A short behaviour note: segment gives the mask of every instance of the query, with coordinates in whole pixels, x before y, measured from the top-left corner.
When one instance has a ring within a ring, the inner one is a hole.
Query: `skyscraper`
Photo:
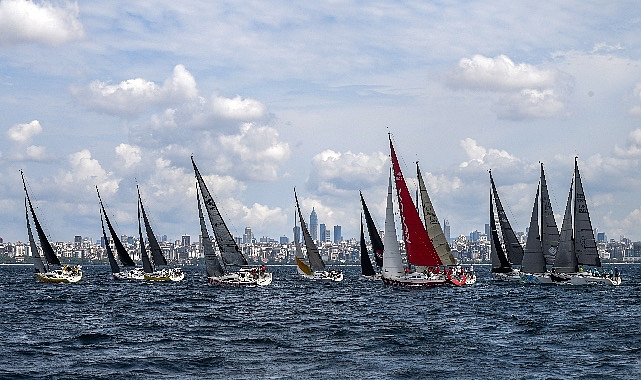
[[[252,231],[250,227],[246,227],[243,236],[243,240],[241,241],[245,244],[247,244],[252,243],[253,239],[253,236]]]
[[[318,218],[314,208],[313,209],[310,215],[310,234],[312,238],[312,240],[318,240]]]
[[[187,247],[190,246],[190,235],[182,235],[182,245],[183,247]]]
[[[324,224],[320,224],[319,227],[319,240],[324,241],[326,241],[326,225]]]
[[[446,219],[444,219],[443,231],[447,242],[450,244],[451,244],[451,239],[450,237],[451,233],[449,221]]]
[[[337,243],[343,240],[342,237],[342,229],[340,225],[337,225],[333,227],[334,237],[334,243]]]

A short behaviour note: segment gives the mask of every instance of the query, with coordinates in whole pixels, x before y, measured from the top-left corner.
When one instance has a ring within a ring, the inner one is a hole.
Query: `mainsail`
[[[376,266],[380,268],[382,267],[383,259],[384,245],[374,223],[373,219],[365,202],[361,191],[360,196],[364,214],[366,223],[375,260]]]
[[[209,218],[217,245],[221,253],[222,258],[225,265],[240,266],[246,266],[248,263],[245,257],[240,250],[237,244],[225,223],[196,165],[192,155],[191,159],[200,190]]]
[[[35,270],[37,272],[43,273],[47,271],[42,260],[39,254],[39,251],[33,236],[29,220],[29,214],[27,206],[27,200],[25,197],[25,203],[26,219],[28,235]]]
[[[386,278],[395,277],[401,277],[404,273],[404,267],[400,251],[399,244],[396,233],[396,228],[394,219],[391,172],[388,183],[388,190],[386,210],[384,241],[385,250],[383,256],[382,276]]]
[[[308,275],[312,275],[312,271],[309,266],[305,261],[305,258],[300,245],[300,238],[299,234],[297,230],[297,224],[296,220],[299,216],[295,210],[294,221],[295,221],[294,234],[295,256],[295,261],[298,268],[298,272],[304,274]]]
[[[443,265],[455,265],[456,262],[451,252],[451,250],[437,216],[427,191],[419,166],[417,161],[417,174],[423,212],[423,214],[428,235],[431,239],[433,245]]]
[[[418,266],[441,266],[442,262],[433,245],[423,223],[413,202],[400,168],[390,135],[389,139],[390,143],[391,156],[399,204],[404,238],[408,261],[410,264]]]
[[[110,245],[107,238],[106,233],[104,226],[104,222],[103,217],[101,211],[101,223],[103,235],[103,241],[104,239],[108,259],[112,273],[119,273],[120,269],[117,263],[114,255]]]
[[[546,270],[546,264],[545,257],[543,253],[541,237],[539,230],[539,207],[540,183],[535,197],[528,233],[523,259],[521,267],[521,272],[528,273],[544,273]]]
[[[564,273],[575,273],[579,271],[577,258],[575,252],[574,245],[572,219],[572,195],[574,181],[572,181],[567,202],[559,240],[558,250],[555,259],[553,268],[555,272]]]
[[[151,263],[149,256],[148,256],[144,240],[142,233],[142,229],[140,221],[141,217],[141,212],[140,208],[141,204],[139,202],[138,207],[138,225],[139,235],[140,253],[142,261],[143,267],[143,271],[146,273],[153,273],[154,269]]]
[[[143,204],[141,199],[140,192],[137,185],[138,193],[138,200],[144,223],[148,242],[153,262],[156,267],[161,266],[166,266],[167,262],[163,254],[159,244],[154,234],[145,211]]]
[[[127,251],[124,247],[112,225],[108,217],[97,186],[96,188],[101,207],[102,214],[104,217],[111,235],[113,243],[117,253],[119,259],[122,265],[126,267],[134,267],[135,263],[129,255]]]
[[[546,264],[553,265],[559,244],[559,232],[553,212],[542,163],[541,164],[541,172],[540,176],[541,188],[541,240],[542,249],[545,256]]]
[[[492,175],[491,170],[490,173],[491,187],[495,202],[502,237],[508,259],[512,264],[519,265],[522,263],[524,251],[515,234],[508,219],[499,197]]]
[[[577,159],[575,157],[575,197],[574,220],[574,237],[575,251],[579,265],[601,266],[601,262],[598,253],[588,209],[586,200],[578,167]]]
[[[362,220],[362,215],[361,218],[360,242],[360,257],[362,273],[363,276],[374,276],[375,272],[371,261],[369,256],[365,240],[363,225]]]
[[[301,212],[295,189],[294,188],[295,200],[300,222],[308,257],[310,263],[310,267],[312,271],[324,271],[326,267],[321,257],[317,247],[313,241],[311,237],[310,233],[304,220]]]
[[[26,184],[24,178],[23,172],[21,171],[22,180],[27,200],[32,217],[39,239],[41,247],[43,251],[44,257],[48,264],[52,265],[56,265],[60,266],[61,264],[45,234],[37,218],[32,204],[28,193],[26,188]]]
[[[206,269],[206,273],[208,277],[218,277],[224,275],[224,270],[215,252],[215,250],[207,229],[201,205],[199,190],[197,185],[196,191],[199,215],[199,219],[201,231],[201,236],[204,254]]]
[[[498,234],[493,204],[493,197],[491,193],[490,195],[490,243],[491,249],[490,256],[492,264],[492,273],[508,273],[512,271],[511,265],[502,247]]]

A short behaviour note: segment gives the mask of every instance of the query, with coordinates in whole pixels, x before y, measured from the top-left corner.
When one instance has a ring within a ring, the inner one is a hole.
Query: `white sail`
[[[383,278],[397,278],[404,275],[404,266],[402,260],[398,241],[396,233],[396,229],[394,219],[392,188],[391,174],[389,180],[387,201],[385,225],[383,264],[381,274]]]

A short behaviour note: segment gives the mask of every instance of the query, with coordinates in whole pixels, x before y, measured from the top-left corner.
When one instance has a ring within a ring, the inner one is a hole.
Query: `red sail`
[[[403,234],[408,260],[410,264],[420,266],[440,266],[442,263],[429,237],[411,197],[402,173],[390,138],[391,157],[399,203],[401,219],[403,228]]]

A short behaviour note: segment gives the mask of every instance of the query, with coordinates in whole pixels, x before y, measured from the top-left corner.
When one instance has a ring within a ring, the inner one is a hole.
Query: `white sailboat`
[[[302,259],[297,256],[302,255],[298,241],[295,238],[295,243],[297,247],[297,255],[296,259],[298,273],[304,278],[312,280],[327,280],[335,282],[339,282],[343,280],[344,276],[342,270],[332,269],[328,269],[321,257],[318,248],[312,238],[302,215],[297,197],[296,191],[294,188],[295,201],[300,223],[307,255],[309,261],[309,265],[306,270],[305,267],[306,263]]]
[[[51,283],[76,283],[82,279],[82,275],[81,266],[62,265],[54,251],[36,216],[34,209],[27,190],[23,172],[20,171],[26,196],[25,203],[26,219],[29,242],[35,269],[35,273],[36,277],[39,281]],[[47,264],[43,262],[41,257],[32,232],[29,217],[29,211],[30,211],[39,239],[45,260]]]
[[[540,180],[535,198],[528,233],[520,274],[521,281],[525,283],[542,284],[549,284],[553,283],[546,265],[547,262],[545,252],[551,258],[549,262],[551,264],[556,255],[559,238],[559,233],[552,209],[547,187],[543,166],[541,162]]]
[[[205,256],[207,280],[209,285],[253,287],[258,286],[266,286],[272,283],[272,273],[268,272],[264,265],[258,266],[250,266],[235,241],[224,221],[192,157],[191,158],[197,182],[197,198],[201,231]],[[201,194],[212,228],[217,247],[220,252],[220,257],[216,254],[213,242],[210,238],[202,210],[199,194]]]
[[[559,241],[558,249],[552,270],[551,279],[555,282],[576,285],[596,284],[609,285],[620,285],[621,277],[618,270],[608,270],[600,269],[601,263],[598,253],[578,166],[577,158],[575,158],[574,178],[571,184]],[[589,271],[579,266],[586,265],[592,267]]]

